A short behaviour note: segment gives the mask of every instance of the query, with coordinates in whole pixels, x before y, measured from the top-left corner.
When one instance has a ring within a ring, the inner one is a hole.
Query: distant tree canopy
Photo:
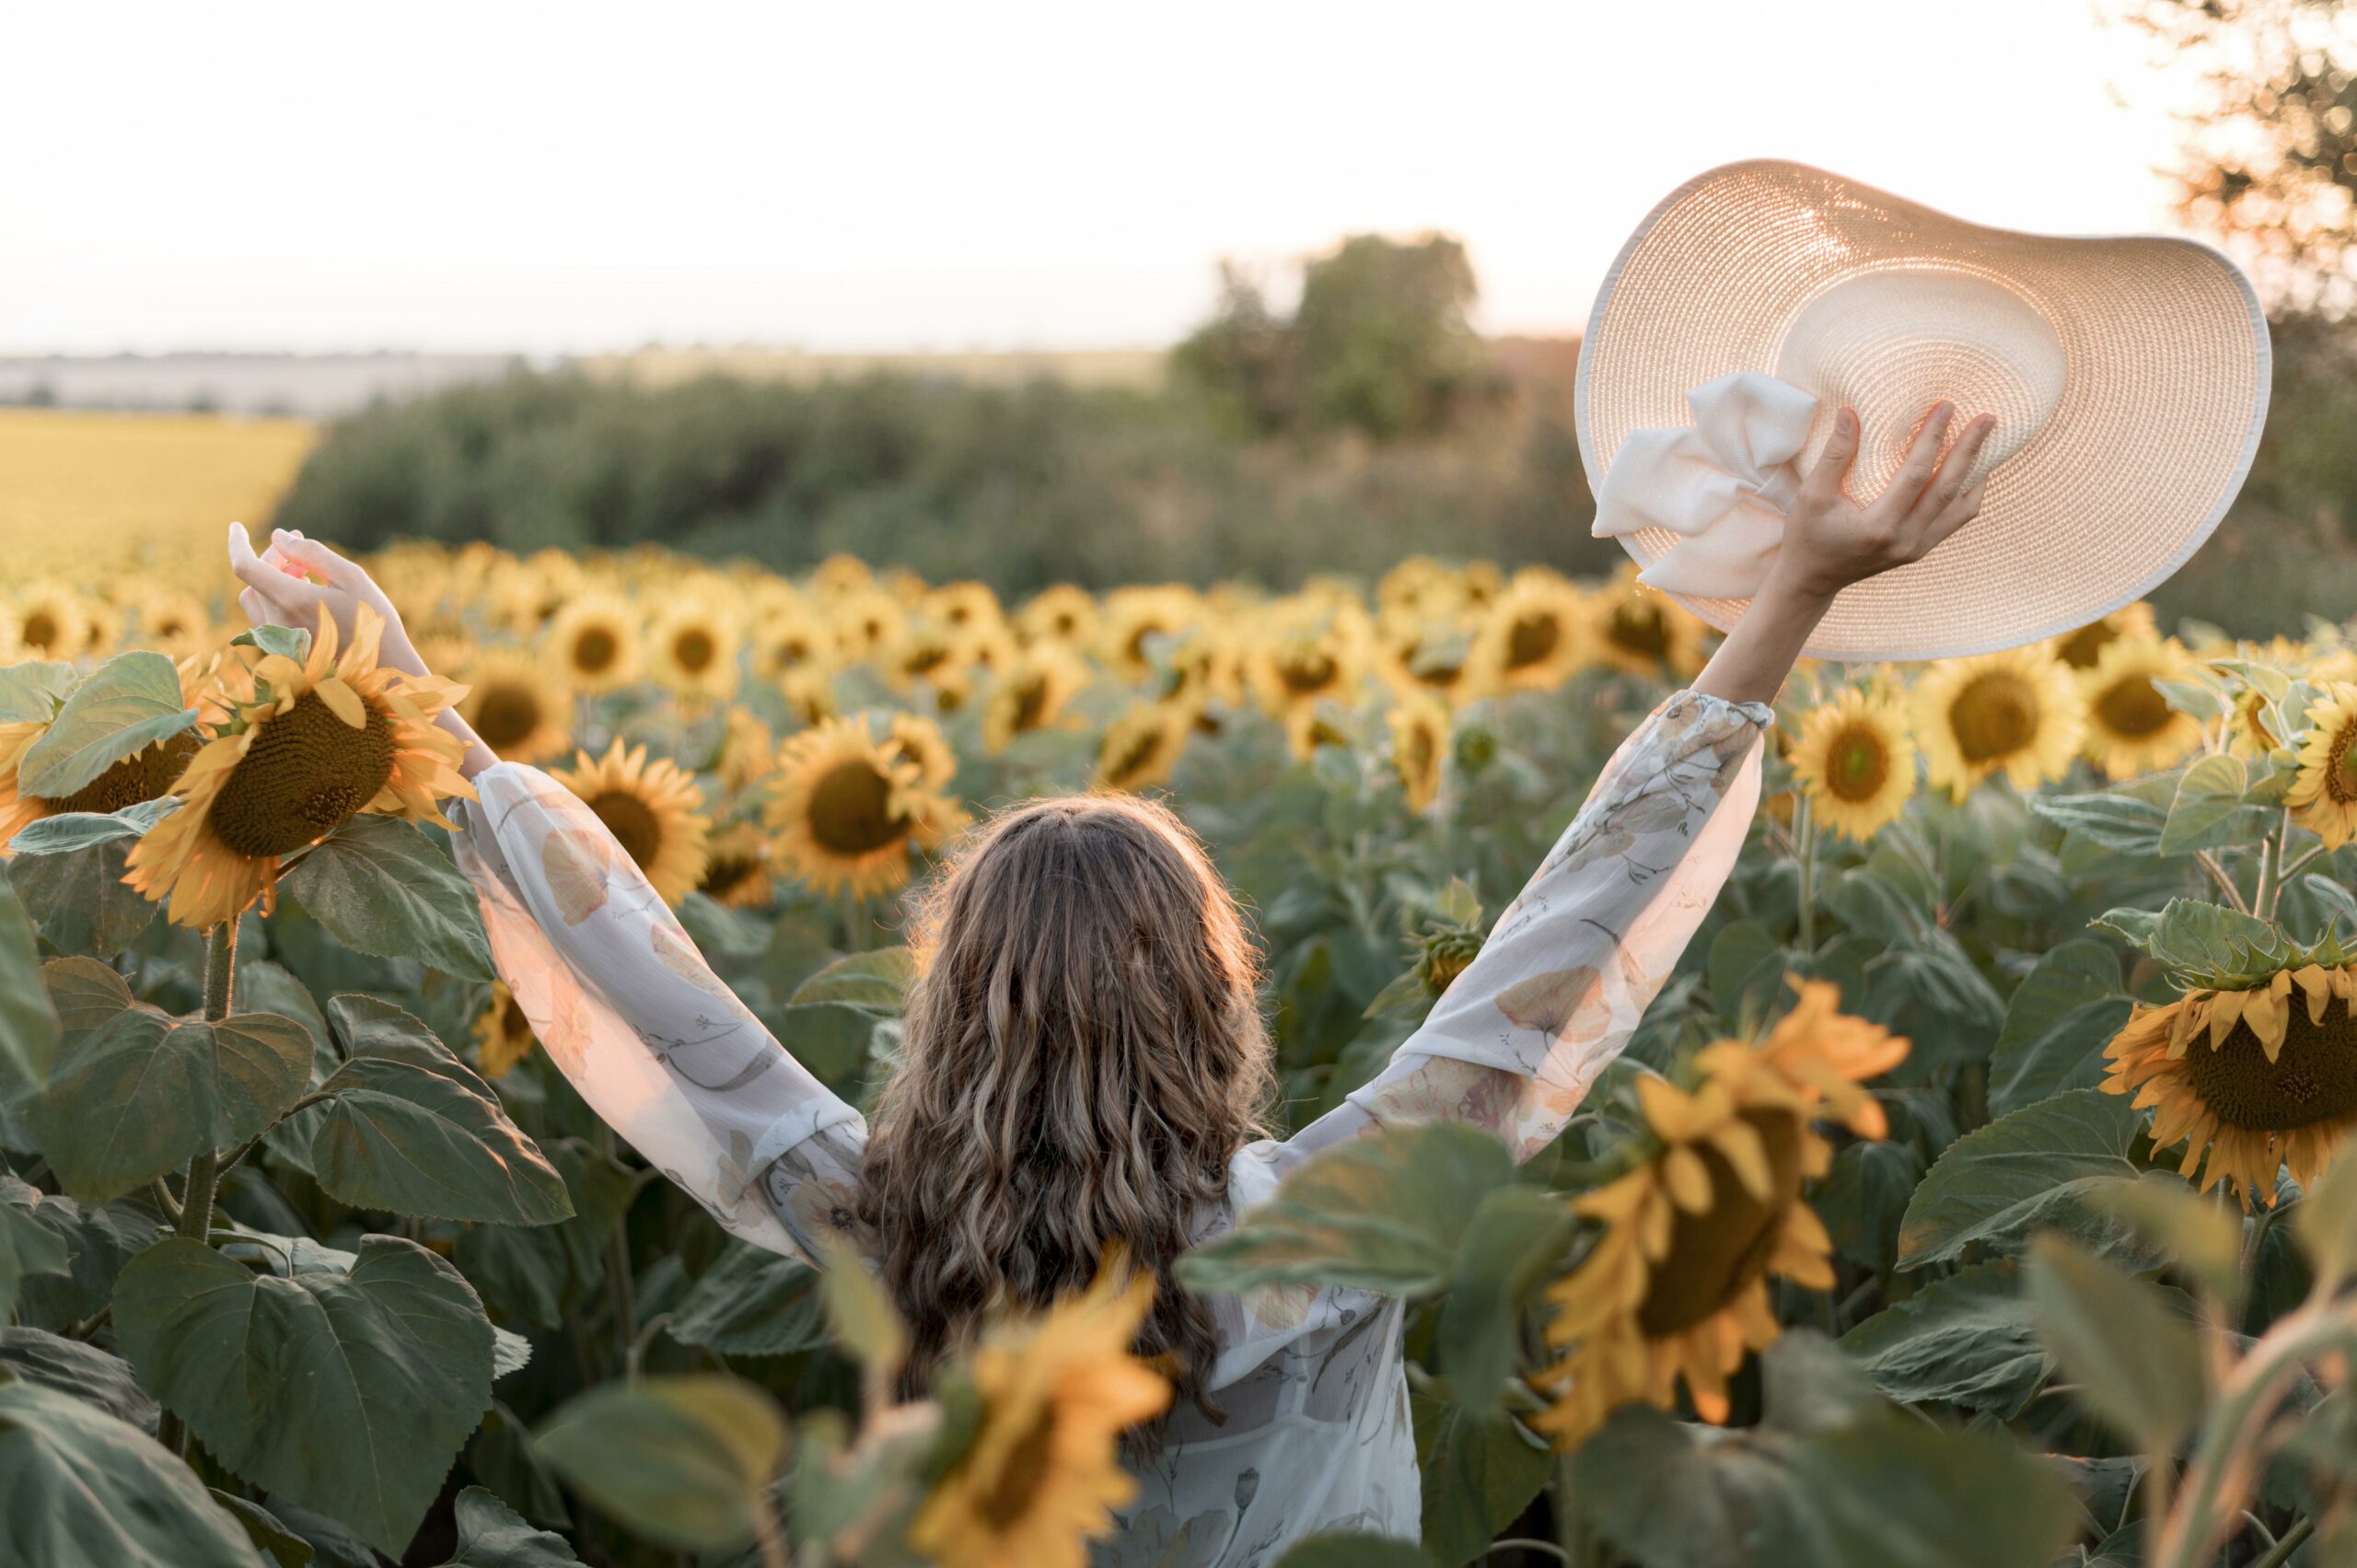
[[[2122,0],[2127,19],[2154,38],[2169,68],[2198,74],[2200,96],[2186,112],[2185,136],[2175,175],[2181,212],[2195,227],[2218,235],[2253,272],[2273,307],[2344,317],[2357,302],[2357,5],[2349,0]]]
[[[1245,429],[1258,436],[1350,429],[1380,440],[1432,435],[1446,430],[1485,392],[1494,391],[1482,345],[1468,317],[1479,288],[1464,246],[1454,238],[1432,234],[1409,243],[1362,234],[1305,264],[1298,305],[1289,319],[1272,310],[1260,285],[1231,263],[1223,262],[1221,299],[1213,317],[1173,351],[1173,369]]]

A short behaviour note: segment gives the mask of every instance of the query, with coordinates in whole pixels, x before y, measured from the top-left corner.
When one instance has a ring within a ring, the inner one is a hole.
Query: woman
[[[1981,490],[1962,485],[1994,422],[1976,417],[1940,462],[1952,410],[1933,408],[1889,487],[1863,508],[1842,492],[1859,426],[1848,409],[1789,512],[1774,571],[1691,689],[1670,698],[1620,747],[1577,818],[1469,966],[1376,1079],[1289,1140],[1257,1135],[1270,1078],[1253,951],[1233,899],[1196,842],[1159,806],[1078,796],[1014,807],[975,834],[936,882],[917,923],[923,965],[909,1002],[901,1066],[882,1095],[875,1130],[799,1066],[717,979],[611,835],[575,796],[530,767],[499,762],[453,714],[480,800],[462,808],[458,858],[479,890],[498,966],[542,1043],[591,1104],[735,1235],[817,1262],[847,1245],[867,1255],[913,1330],[915,1381],[998,1306],[1038,1307],[1086,1283],[1113,1246],[1155,1274],[1159,1293],[1137,1349],[1170,1357],[1180,1401],[1137,1451],[1141,1491],[1112,1556],[1144,1562],[1260,1563],[1317,1529],[1355,1527],[1415,1537],[1421,1506],[1396,1303],[1334,1288],[1202,1299],[1176,1287],[1169,1269],[1186,1248],[1231,1224],[1311,1156],[1379,1124],[1454,1117],[1489,1128],[1526,1158],[1551,1140],[1622,1045],[1718,891],[1743,839],[1758,789],[1755,738],[1782,680],[1838,591],[1925,553],[1976,514]],[[306,625],[323,604],[342,625],[366,602],[387,618],[386,660],[424,673],[391,607],[361,570],[317,544],[283,532],[259,559],[236,531],[231,551],[253,619]],[[1544,1005],[1516,1001],[1549,990],[1518,983],[1570,972],[1593,982]]]

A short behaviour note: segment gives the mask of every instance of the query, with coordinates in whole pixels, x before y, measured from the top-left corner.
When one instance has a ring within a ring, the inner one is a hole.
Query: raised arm
[[[861,1117],[790,1056],[708,967],[685,931],[611,833],[582,800],[538,769],[500,761],[454,716],[479,797],[458,813],[457,860],[477,889],[496,967],[549,1055],[597,1113],[736,1236],[816,1261],[824,1240],[852,1239],[851,1195],[866,1130]],[[323,606],[341,625],[365,602],[386,617],[385,659],[424,674],[396,612],[363,569],[323,547],[282,531],[258,557],[238,528],[231,532],[232,566],[249,586],[240,602],[254,621],[311,625]]]

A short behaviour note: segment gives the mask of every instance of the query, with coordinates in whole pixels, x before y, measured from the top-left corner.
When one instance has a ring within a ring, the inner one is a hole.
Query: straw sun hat
[[[2269,400],[2270,343],[2262,310],[2242,273],[2210,247],[2167,237],[2055,238],[1982,227],[1802,164],[1753,160],[1701,174],[1664,199],[1621,248],[1596,303],[1579,357],[1575,400],[1581,459],[1599,482],[1596,533],[1620,538],[1653,583],[1723,630],[1733,624],[1773,558],[1784,506],[1846,402],[1861,415],[1863,441],[1848,490],[1862,501],[1879,494],[1927,408],[1941,399],[1998,421],[1977,468],[1989,480],[1980,514],[1923,559],[1846,589],[1807,649],[1820,658],[1924,658],[1991,651],[2068,632],[2139,598],[2179,568],[2212,531],[2248,471]]]

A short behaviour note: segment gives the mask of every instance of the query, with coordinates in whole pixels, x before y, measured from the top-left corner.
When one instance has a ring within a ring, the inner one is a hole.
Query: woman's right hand
[[[232,523],[227,538],[232,572],[246,585],[238,602],[254,625],[281,624],[308,631],[316,628],[322,607],[326,610],[343,640],[350,640],[359,607],[365,605],[384,620],[380,662],[419,677],[428,674],[405,632],[398,610],[364,568],[294,530],[276,529],[265,552],[256,555],[243,523]]]

